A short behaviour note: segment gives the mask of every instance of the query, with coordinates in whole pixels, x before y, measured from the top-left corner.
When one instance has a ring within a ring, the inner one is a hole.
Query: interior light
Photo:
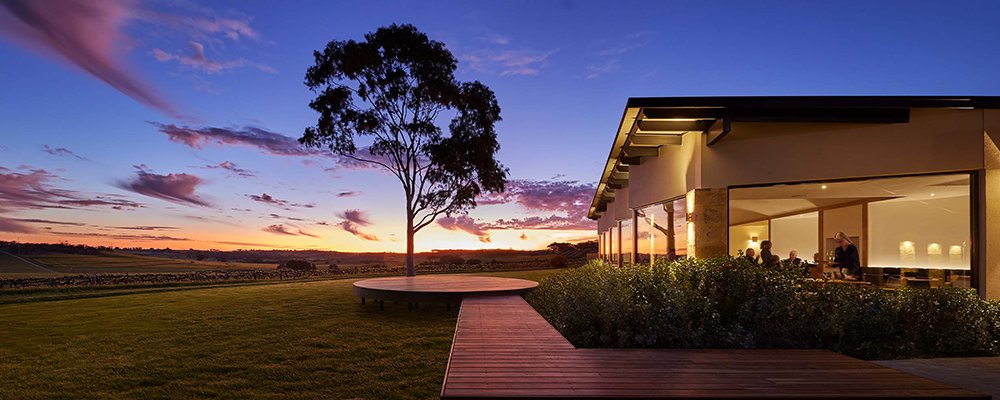
[[[935,196],[935,193],[930,193],[930,196],[933,197]]]
[[[821,189],[827,189],[827,185],[823,185],[822,184]]]
[[[750,242],[753,243],[757,243],[758,241],[758,236],[752,236]]]

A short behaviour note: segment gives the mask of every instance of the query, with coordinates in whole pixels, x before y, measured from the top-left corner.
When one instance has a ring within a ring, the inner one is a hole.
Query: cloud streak
[[[223,161],[218,164],[212,165],[206,165],[202,168],[209,169],[219,169],[227,171],[232,175],[241,177],[246,178],[251,178],[256,177],[256,172],[246,169],[240,168],[237,164],[230,161]]]
[[[47,145],[43,145],[43,151],[51,155],[62,157],[72,157],[81,160],[88,161],[90,160],[75,153],[68,149],[62,147],[54,148]]]
[[[207,207],[212,205],[195,194],[196,188],[204,182],[199,176],[183,173],[172,173],[165,175],[153,173],[144,165],[136,165],[136,175],[128,180],[118,182],[116,186],[122,189],[155,198],[179,204]]]
[[[243,58],[228,60],[213,60],[206,57],[204,45],[198,42],[190,42],[191,54],[173,53],[157,48],[152,49],[152,55],[157,61],[164,62],[171,62],[175,61],[181,65],[193,69],[200,70],[209,74],[217,74],[232,69],[247,67],[252,67],[262,72],[274,74],[278,72],[275,69],[267,65],[250,61]]]
[[[30,51],[61,60],[104,82],[122,93],[147,106],[173,116],[177,116],[175,109],[161,94],[134,76],[128,69],[118,53],[117,49],[125,48],[131,40],[121,32],[121,27],[137,13],[135,2],[124,0],[91,1],[87,0],[53,0],[47,1],[7,0],[0,3],[0,34],[8,40]]]
[[[151,122],[162,133],[166,134],[169,140],[196,149],[201,149],[211,144],[220,145],[238,145],[252,147],[268,154],[286,156],[298,156],[329,155],[327,151],[307,148],[301,145],[293,138],[263,129],[254,127],[232,128],[203,127],[199,128]]]
[[[287,227],[283,224],[273,224],[261,229],[266,232],[280,235],[297,236],[304,236],[316,238],[320,238],[320,236],[306,232],[296,227],[292,226],[287,226]]]
[[[263,192],[261,195],[247,194],[246,196],[252,200],[262,203],[274,206],[288,210],[291,207],[310,208],[314,208],[316,204],[309,204],[293,203],[289,201],[276,198]]]

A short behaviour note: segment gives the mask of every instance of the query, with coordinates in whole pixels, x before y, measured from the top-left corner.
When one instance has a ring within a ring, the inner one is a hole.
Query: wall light
[[[936,196],[935,195],[935,193],[930,193],[929,195],[932,197]]]
[[[932,255],[938,255],[942,254],[942,249],[940,244],[936,243],[930,243],[927,248],[927,254]]]
[[[828,187],[827,185],[823,185],[822,184],[821,189],[825,189],[824,190],[828,188]]]

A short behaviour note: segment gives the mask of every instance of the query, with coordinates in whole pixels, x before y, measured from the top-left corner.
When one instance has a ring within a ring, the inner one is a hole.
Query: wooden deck
[[[458,275],[443,275],[425,275],[410,277],[392,277],[367,279],[358,281],[353,284],[355,295],[364,299],[369,298],[379,301],[438,302],[458,304],[463,298],[477,296],[514,295],[524,294],[536,287],[538,283],[530,280],[482,276]]]
[[[463,300],[441,394],[441,399],[537,399],[546,398],[663,399],[745,399],[840,398],[863,399],[903,398],[938,399],[989,399],[987,396],[828,351],[814,350],[679,350],[657,349],[576,349],[519,296],[482,297]]]

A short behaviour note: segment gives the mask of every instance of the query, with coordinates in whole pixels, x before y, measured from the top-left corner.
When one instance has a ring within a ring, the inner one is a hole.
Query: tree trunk
[[[407,221],[407,225],[406,240],[407,244],[406,265],[406,276],[414,276],[416,275],[414,263],[414,236],[413,215],[408,210]]]

